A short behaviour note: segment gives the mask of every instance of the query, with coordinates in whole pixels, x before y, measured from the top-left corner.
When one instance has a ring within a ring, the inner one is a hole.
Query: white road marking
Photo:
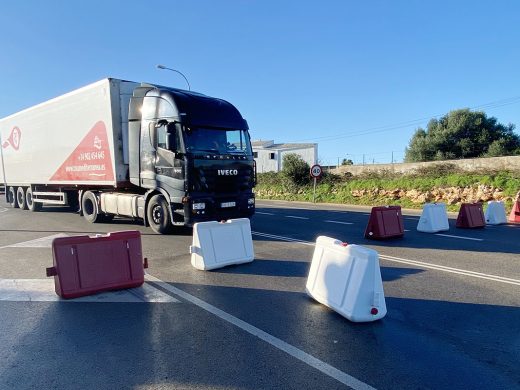
[[[6,212],[9,210],[7,208],[1,207],[0,208],[0,213]]]
[[[438,233],[437,233],[434,235],[444,237],[460,239],[476,241],[485,241],[482,239],[474,238],[461,236],[444,234]]]
[[[353,223],[351,222],[336,221],[332,220],[326,220],[323,222],[330,223],[340,224],[347,225],[353,225]]]
[[[314,246],[315,244],[311,242],[301,240],[287,237],[274,235],[265,233],[257,232],[252,232],[253,235],[256,235],[261,237],[274,239],[284,241],[294,242],[299,243],[305,245]]]
[[[511,278],[508,278],[496,275],[481,273],[473,271],[455,268],[424,262],[394,257],[380,254],[379,257],[386,260],[396,262],[432,269],[439,271],[452,273],[477,278],[489,280],[497,282],[515,285],[520,285],[520,280]],[[315,246],[315,243],[301,240],[299,240],[288,237],[272,235],[253,231],[252,234],[263,237],[277,239],[282,241],[293,242],[311,246]]]
[[[54,286],[54,280],[50,278],[48,279],[0,279],[0,301],[29,302],[70,302],[74,303],[81,302],[97,303],[101,302],[130,303],[144,303],[149,302],[160,303],[179,303],[179,301],[148,283],[143,284],[143,286],[136,288],[108,292],[72,299],[62,299],[55,293]]]
[[[28,241],[18,243],[0,247],[0,249],[5,248],[15,248],[13,247],[22,248],[51,248],[52,242],[55,238],[68,237],[68,235],[63,233],[53,235],[44,237]]]
[[[274,215],[273,213],[263,212],[255,211],[255,214],[268,215]]]
[[[172,293],[231,324],[256,337],[327,375],[332,378],[356,390],[375,390],[373,387],[338,369],[324,362],[296,347],[226,312],[186,292],[166,283],[161,280],[150,275],[146,275],[146,279],[153,282],[164,283],[163,287]]]
[[[285,217],[289,218],[298,219],[308,220],[310,218],[297,216],[286,215]]]
[[[390,256],[384,255],[380,255],[379,257],[386,260],[403,263],[406,264],[419,266],[424,268],[428,268],[451,273],[478,278],[520,286],[520,280],[493,275],[472,271],[455,268],[439,265],[418,261],[406,259]]]

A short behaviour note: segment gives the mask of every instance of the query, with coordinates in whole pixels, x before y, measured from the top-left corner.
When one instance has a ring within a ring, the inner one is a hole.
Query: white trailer
[[[114,79],[105,79],[88,86],[9,116],[0,120],[0,134],[2,141],[2,162],[3,168],[0,172],[1,181],[13,186],[44,185],[100,185],[117,187],[118,183],[127,181],[128,171],[128,105],[134,89],[138,84]]]

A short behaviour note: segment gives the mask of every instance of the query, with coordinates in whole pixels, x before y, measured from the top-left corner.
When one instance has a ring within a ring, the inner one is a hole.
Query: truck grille
[[[216,167],[199,167],[194,170],[193,186],[195,191],[208,192],[222,194],[243,191],[252,188],[254,171],[252,167],[247,165]],[[232,172],[231,174],[218,174],[218,170]],[[232,174],[235,170],[237,174]]]

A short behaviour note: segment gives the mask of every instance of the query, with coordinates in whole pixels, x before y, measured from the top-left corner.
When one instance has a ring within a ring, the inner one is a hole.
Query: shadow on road
[[[310,262],[306,261],[294,261],[265,259],[255,259],[253,262],[234,266],[227,267],[210,271],[213,274],[227,274],[250,275],[288,277],[307,277],[309,272]],[[381,274],[383,281],[393,281],[410,275],[414,275],[425,271],[423,269],[388,267],[381,267]]]

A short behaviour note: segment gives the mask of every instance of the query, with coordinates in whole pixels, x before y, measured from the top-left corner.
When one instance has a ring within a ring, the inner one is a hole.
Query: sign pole
[[[315,199],[316,197],[316,188],[317,178],[322,176],[323,170],[321,166],[317,164],[314,164],[310,169],[310,176],[313,177],[314,180],[313,185],[313,203],[316,203]]]
[[[317,203],[315,201],[316,185],[317,179],[316,177],[312,178],[314,179],[313,192],[313,203]]]

